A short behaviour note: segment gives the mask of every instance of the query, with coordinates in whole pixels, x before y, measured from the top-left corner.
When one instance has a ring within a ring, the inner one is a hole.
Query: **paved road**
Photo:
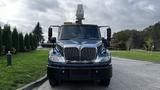
[[[108,88],[101,86],[98,85],[94,83],[90,82],[67,82],[63,83],[59,86],[57,86],[53,88],[50,87],[48,80],[39,87],[38,87],[33,90],[160,90],[160,64],[156,64],[149,62],[133,60],[124,59],[120,58],[114,58],[116,57],[112,58],[113,62],[113,76],[109,87]]]

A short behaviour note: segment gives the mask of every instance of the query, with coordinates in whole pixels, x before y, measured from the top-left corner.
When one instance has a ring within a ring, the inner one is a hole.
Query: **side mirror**
[[[103,37],[102,36],[102,40],[101,38],[103,44],[105,48],[109,47],[110,45],[109,41]]]
[[[51,43],[53,43],[53,48],[57,47],[56,46],[56,37],[52,37],[51,39]]]
[[[50,39],[51,43],[56,43],[56,37],[53,37]]]
[[[107,28],[107,39],[110,43],[111,39],[111,28]]]
[[[52,28],[50,28],[52,27],[48,28],[48,41],[52,42],[51,41],[52,33]]]

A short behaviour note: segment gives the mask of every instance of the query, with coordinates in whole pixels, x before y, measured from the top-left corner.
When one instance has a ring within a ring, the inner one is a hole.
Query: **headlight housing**
[[[97,57],[95,61],[96,63],[101,62],[107,62],[111,61],[111,53],[109,52],[110,51],[105,48],[102,48]]]
[[[58,50],[59,49],[55,49],[51,50],[49,54],[49,58],[47,58],[51,61],[56,62],[65,62],[65,59],[64,58]]]

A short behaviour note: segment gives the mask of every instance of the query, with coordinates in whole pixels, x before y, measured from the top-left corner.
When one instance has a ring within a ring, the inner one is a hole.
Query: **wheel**
[[[59,81],[57,80],[49,79],[49,82],[52,88],[53,87],[59,85]]]
[[[110,79],[106,79],[108,80],[100,80],[100,85],[105,86],[107,86],[108,87],[110,83]]]

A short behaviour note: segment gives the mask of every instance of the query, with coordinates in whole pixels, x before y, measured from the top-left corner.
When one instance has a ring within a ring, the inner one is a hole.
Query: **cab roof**
[[[94,24],[77,24],[74,23],[70,24],[64,24],[60,26],[97,26],[98,28],[98,25]]]

